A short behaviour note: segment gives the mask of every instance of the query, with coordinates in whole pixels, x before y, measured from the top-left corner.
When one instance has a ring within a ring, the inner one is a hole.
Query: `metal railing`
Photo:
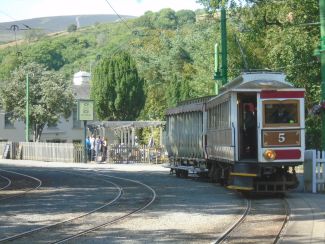
[[[83,146],[79,144],[67,143],[49,143],[35,142],[37,143],[31,142],[21,142],[20,145],[22,148],[22,154],[21,159],[30,160],[50,161],[55,162],[82,162],[83,150]]]
[[[6,158],[14,159],[29,160],[55,162],[83,162],[83,145],[70,143],[55,143],[33,142],[0,142],[0,153],[3,154],[5,148],[10,145],[8,157]],[[135,147],[123,145],[112,145],[108,147],[107,157],[106,161],[110,163],[162,163],[167,161],[168,159],[165,154],[166,150],[164,148],[156,147]],[[102,154],[99,155],[101,158]]]
[[[146,146],[140,147],[135,147],[123,145],[112,145],[108,147],[108,157],[107,161],[110,163],[162,163],[164,162],[168,159],[165,155],[165,150],[166,149],[158,147],[160,148],[144,147]]]
[[[79,144],[67,143],[55,143],[33,142],[18,142],[20,143],[12,142],[4,142],[6,143],[1,142],[0,146],[2,155],[7,144],[11,145],[10,146],[10,156],[9,158],[13,159],[32,160],[41,161],[64,162],[82,162],[83,156],[83,145]]]

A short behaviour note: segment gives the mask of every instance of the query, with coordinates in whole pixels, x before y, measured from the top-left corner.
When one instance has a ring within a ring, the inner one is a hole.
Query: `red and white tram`
[[[172,162],[171,169],[179,176],[186,176],[190,174],[207,175],[212,179],[226,185],[229,188],[244,191],[269,192],[284,192],[298,186],[298,181],[295,172],[295,167],[303,163],[304,159],[305,138],[304,95],[304,89],[295,88],[285,80],[285,75],[281,73],[269,72],[244,73],[222,88],[218,96],[192,100],[182,104],[175,108],[168,110],[166,114],[167,120],[167,148]]]

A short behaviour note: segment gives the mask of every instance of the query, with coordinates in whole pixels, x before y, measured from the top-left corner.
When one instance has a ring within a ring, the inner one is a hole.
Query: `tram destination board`
[[[79,120],[88,121],[92,121],[93,119],[94,107],[93,104],[94,103],[93,100],[78,100],[78,118]]]

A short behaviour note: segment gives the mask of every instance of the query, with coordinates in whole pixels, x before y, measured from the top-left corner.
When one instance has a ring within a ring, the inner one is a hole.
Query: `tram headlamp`
[[[276,158],[276,154],[275,151],[269,149],[265,151],[263,155],[266,160],[274,160]]]

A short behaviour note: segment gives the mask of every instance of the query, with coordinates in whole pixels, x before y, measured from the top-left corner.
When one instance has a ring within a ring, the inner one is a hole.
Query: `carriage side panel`
[[[180,106],[175,110],[168,113],[166,117],[167,123],[167,146],[166,146],[169,156],[172,156],[176,158],[189,159],[204,159],[205,153],[204,148],[205,127],[203,123],[205,115],[204,116],[205,112],[203,110],[204,104],[200,103],[191,106],[189,105]]]
[[[233,124],[231,113],[232,113],[231,104],[232,104],[230,92],[225,94],[212,100],[207,103],[207,114],[208,118],[207,129],[207,152],[209,159],[218,160],[216,161],[234,162],[235,158],[235,143],[234,134],[235,128]]]

